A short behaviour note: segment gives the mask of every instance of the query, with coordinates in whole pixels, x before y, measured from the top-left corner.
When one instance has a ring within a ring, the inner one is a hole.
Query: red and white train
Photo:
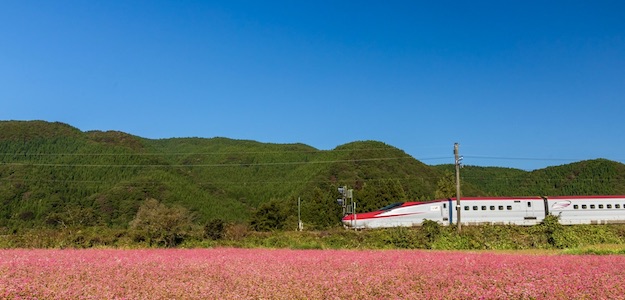
[[[559,196],[555,197],[468,197],[460,199],[461,219],[461,225],[495,224],[535,225],[539,223],[549,214],[559,216],[560,224],[594,224],[625,223],[625,196]],[[373,212],[360,213],[347,215],[342,220],[345,226],[355,228],[366,228],[405,227],[421,225],[424,220],[432,220],[444,225],[455,224],[457,219],[456,200],[452,199],[438,200],[430,202],[401,202],[390,205]]]

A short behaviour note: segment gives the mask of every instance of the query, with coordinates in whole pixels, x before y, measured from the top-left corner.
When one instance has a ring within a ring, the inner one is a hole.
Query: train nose
[[[342,222],[344,225],[345,226],[351,226],[353,225],[353,221],[354,219],[353,215],[347,215],[342,218]]]

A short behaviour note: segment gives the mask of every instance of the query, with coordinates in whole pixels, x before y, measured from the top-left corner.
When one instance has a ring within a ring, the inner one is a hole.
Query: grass
[[[561,251],[564,254],[587,255],[589,254],[600,255],[621,255],[625,254],[625,245],[621,244],[596,244],[594,245],[589,245],[577,248],[565,249]]]

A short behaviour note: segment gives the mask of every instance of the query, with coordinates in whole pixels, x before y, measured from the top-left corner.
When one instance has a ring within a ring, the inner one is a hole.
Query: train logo
[[[554,203],[551,207],[551,208],[555,210],[559,210],[564,209],[571,205],[571,201],[567,201],[569,200],[565,201],[558,201]]]

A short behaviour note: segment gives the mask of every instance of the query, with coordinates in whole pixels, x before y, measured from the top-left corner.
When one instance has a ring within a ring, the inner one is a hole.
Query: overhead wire
[[[484,159],[505,160],[513,160],[534,161],[579,161],[584,159],[568,158],[551,158],[529,157],[511,157],[491,156],[469,155],[463,155],[464,158]]]
[[[444,159],[453,160],[453,156],[415,158],[409,155],[394,157],[367,158],[359,159],[313,160],[283,162],[263,162],[251,163],[241,162],[205,164],[84,164],[62,163],[40,163],[18,162],[0,162],[0,165],[44,167],[96,167],[139,168],[143,167],[156,168],[160,167],[183,168],[196,167],[200,168],[221,167],[276,166],[315,164],[350,163],[407,159],[414,159],[418,161],[443,160]],[[123,153],[0,153],[3,156],[16,156],[20,157],[29,156],[126,156],[130,157],[137,156],[171,156],[220,155],[263,154],[308,153],[343,152],[377,151],[390,150],[386,147],[359,149],[308,150],[255,151],[221,152],[199,152]],[[515,157],[476,155],[463,155],[464,158],[481,159],[534,161],[579,161],[582,159],[566,158]],[[101,183],[105,181],[93,180],[56,180],[38,180],[36,181],[78,183]],[[489,180],[521,181],[526,179],[506,177],[490,178]],[[365,181],[380,180],[409,180],[409,177],[396,178],[392,177],[369,179]],[[244,182],[249,184],[258,183],[270,183],[274,181],[261,180]],[[207,183],[241,183],[241,181],[212,181]],[[301,182],[317,182],[308,180],[301,181],[287,181],[292,183]],[[479,177],[469,177],[463,176],[464,179],[476,179]],[[13,180],[6,178],[0,178],[1,181]],[[589,181],[599,179],[575,179]],[[423,179],[433,179],[426,177],[413,177]],[[610,181],[617,179],[601,179]],[[286,182],[281,180],[275,182]]]
[[[342,149],[320,150],[316,149],[304,150],[291,150],[287,149],[283,150],[267,151],[225,151],[203,152],[144,152],[122,153],[77,153],[69,152],[65,153],[61,152],[53,153],[32,153],[26,152],[10,153],[6,152],[0,153],[0,155],[27,156],[172,156],[195,155],[227,155],[250,154],[268,154],[303,153],[314,153],[337,152],[349,152],[394,150],[396,149],[380,147],[378,148],[354,149]]]
[[[283,162],[251,163],[242,162],[236,163],[197,164],[86,164],[56,163],[32,163],[10,162],[0,162],[0,165],[27,166],[61,167],[228,167],[251,166],[268,166],[291,165],[314,164],[342,163],[357,162],[380,161],[407,159],[414,159],[410,156],[402,156],[400,157],[391,157],[373,158],[355,159],[333,160],[321,160],[317,161],[313,160],[305,161]],[[442,159],[435,156],[435,158],[425,158],[420,160],[427,160]]]

